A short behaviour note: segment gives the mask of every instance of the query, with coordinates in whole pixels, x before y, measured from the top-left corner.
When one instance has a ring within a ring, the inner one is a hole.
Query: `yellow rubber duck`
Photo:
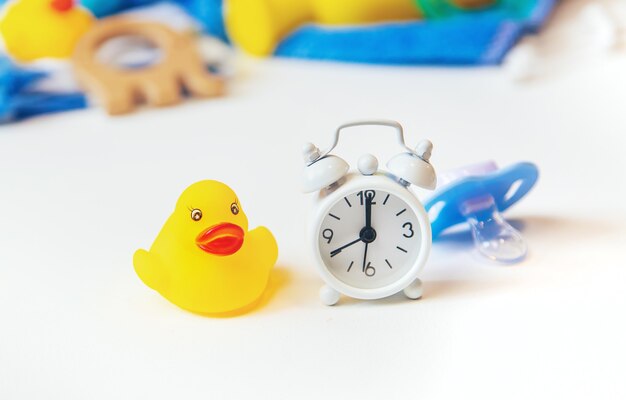
[[[18,61],[27,62],[46,57],[57,58],[68,58],[72,53],[76,44],[80,38],[93,24],[94,18],[88,11],[80,7],[76,7],[73,0],[18,0],[8,4],[4,15],[0,23],[0,33],[3,37],[7,53]]]
[[[248,231],[248,221],[234,192],[226,185],[218,181],[204,180],[191,185],[181,195],[172,214],[167,221],[149,251],[141,249],[135,252],[133,261],[136,272],[144,283],[181,308],[200,314],[234,314],[248,310],[259,300],[267,285],[270,273],[277,259],[278,247],[272,234],[265,226]]]

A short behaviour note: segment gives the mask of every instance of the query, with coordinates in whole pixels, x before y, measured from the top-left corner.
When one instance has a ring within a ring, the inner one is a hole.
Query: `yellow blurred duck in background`
[[[15,2],[7,4],[3,17],[0,21],[0,33],[3,37],[6,50],[15,60],[26,62],[48,57],[53,58],[68,58],[72,53],[76,44],[80,38],[94,23],[94,18],[91,13],[81,7],[75,5],[73,0],[16,0]]]

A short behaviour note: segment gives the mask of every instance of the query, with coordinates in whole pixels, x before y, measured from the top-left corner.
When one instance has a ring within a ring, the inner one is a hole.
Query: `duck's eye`
[[[239,207],[237,203],[232,203],[231,206],[231,212],[235,215],[236,215],[240,212]]]
[[[191,216],[192,220],[197,221],[198,221],[202,218],[202,214],[201,210],[197,209],[193,209],[192,211],[191,209]]]

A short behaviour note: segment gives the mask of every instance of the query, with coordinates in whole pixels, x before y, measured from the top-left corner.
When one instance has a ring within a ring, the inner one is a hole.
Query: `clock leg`
[[[409,286],[404,289],[404,294],[410,299],[416,300],[417,299],[421,298],[423,293],[423,288],[422,283],[420,279],[415,279]]]
[[[322,303],[328,306],[333,306],[338,302],[340,297],[340,293],[335,290],[327,285],[321,287],[319,293],[320,299]]]

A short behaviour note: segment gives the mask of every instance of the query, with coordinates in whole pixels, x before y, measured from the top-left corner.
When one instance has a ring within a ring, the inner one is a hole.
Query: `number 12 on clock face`
[[[397,195],[383,190],[366,189],[353,192],[335,201],[323,217],[319,229],[318,244],[321,257],[328,270],[338,279],[351,286],[367,289],[379,288],[396,281],[412,267],[418,255],[421,243],[419,220],[411,206]]]

